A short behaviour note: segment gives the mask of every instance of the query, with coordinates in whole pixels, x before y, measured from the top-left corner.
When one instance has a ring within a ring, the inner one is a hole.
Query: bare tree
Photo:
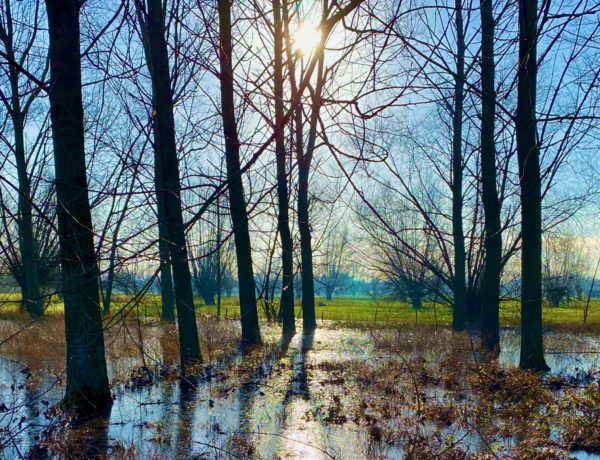
[[[283,331],[285,335],[293,335],[295,331],[294,304],[294,293],[293,280],[294,276],[293,261],[293,241],[290,230],[289,213],[289,194],[286,167],[286,158],[284,112],[283,39],[284,33],[280,0],[273,0],[274,51],[273,56],[273,71],[275,118],[274,122],[275,138],[275,147],[277,170],[278,218],[278,226],[281,243],[282,256],[282,280],[281,303]]]
[[[65,324],[67,348],[67,386],[64,401],[75,410],[77,416],[84,417],[106,411],[112,404],[107,374],[99,296],[98,270],[93,239],[93,228],[88,195],[85,158],[84,125],[81,84],[79,13],[80,3],[73,0],[46,0],[50,44],[49,53],[50,59],[51,83],[49,92],[54,149],[56,188],[58,207],[57,212],[64,294]]]
[[[320,248],[321,257],[319,270],[321,274],[319,281],[325,291],[327,301],[332,301],[334,295],[342,286],[342,282],[346,278],[350,244],[349,230],[347,226],[342,226],[341,228],[335,227],[330,228],[323,237],[323,242]]]
[[[500,284],[501,280],[502,258],[501,211],[496,182],[496,158],[495,135],[496,101],[495,78],[494,43],[495,23],[492,0],[480,0],[481,20],[481,85],[482,89],[481,134],[481,165],[482,199],[485,217],[485,265],[481,290],[482,304],[481,334],[483,347],[491,351],[498,352],[500,344],[499,327]]]
[[[237,271],[239,284],[240,304],[242,328],[242,339],[248,344],[256,344],[261,342],[257,310],[256,289],[252,262],[251,245],[248,223],[248,212],[241,174],[240,163],[240,145],[235,111],[234,92],[233,53],[231,17],[231,6],[227,0],[219,0],[218,4],[219,20],[219,58],[221,73],[220,77],[221,93],[221,104],[225,142],[225,155],[227,170],[227,182],[229,189],[229,200],[236,251]]]
[[[0,88],[0,97],[11,118],[14,140],[12,150],[14,154],[18,179],[18,204],[19,214],[18,221],[20,258],[22,262],[21,280],[22,302],[32,318],[39,318],[44,313],[38,273],[39,269],[38,250],[34,236],[31,174],[28,170],[28,157],[25,132],[28,115],[33,103],[42,89],[38,84],[31,87],[31,83],[27,78],[23,79],[16,65],[9,65],[7,69],[10,91],[7,96]],[[0,41],[3,45],[7,59],[22,66],[26,65],[32,48],[37,42],[40,29],[40,5],[37,1],[30,11],[29,18],[17,18],[17,21],[29,22],[29,31],[20,35],[24,37],[24,43],[15,43],[18,38],[10,0],[5,0],[4,8],[0,8]],[[44,63],[38,78],[43,81],[49,67]]]
[[[315,88],[309,87],[311,92],[310,107],[310,116],[308,130],[308,139],[305,147],[304,130],[304,116],[303,105],[299,103],[295,108],[293,123],[295,137],[293,144],[295,151],[298,170],[298,190],[297,205],[298,227],[300,238],[301,293],[303,318],[303,329],[308,331],[316,327],[313,248],[312,241],[309,202],[309,180],[312,162],[316,145],[318,124],[322,102],[324,83],[324,44],[320,35],[314,50],[318,57]],[[299,55],[302,59],[303,50],[298,50],[294,53],[291,34],[290,17],[287,4],[285,1],[282,8],[284,27],[286,53],[292,99],[302,100],[301,96],[298,92],[298,86],[296,76],[297,65],[293,54]],[[300,79],[302,79],[302,66],[300,66]],[[316,29],[314,34],[321,34]]]
[[[453,329],[461,331],[467,326],[467,309],[465,263],[465,241],[463,225],[463,157],[462,153],[463,133],[463,116],[465,73],[465,46],[462,0],[455,0],[456,54],[456,66],[452,123],[453,127],[452,132],[452,225],[454,245],[454,278]]]
[[[47,177],[36,182],[36,208],[38,212],[33,220],[33,233],[34,243],[37,250],[37,273],[41,295],[50,292],[63,290],[58,282],[60,278],[59,268],[60,262],[58,236],[56,232],[56,206],[54,188],[51,184],[52,180]],[[16,235],[11,224],[11,219],[14,215],[9,206],[5,201],[2,194],[0,194],[0,219],[3,225],[0,234],[0,248],[3,254],[1,265],[13,277],[22,291],[26,285],[24,261],[18,248],[18,225]]]
[[[155,182],[159,214],[159,226],[161,221],[166,225],[166,236],[173,273],[173,279],[179,334],[181,361],[182,368],[201,359],[194,304],[191,275],[188,260],[181,202],[181,189],[175,137],[175,128],[173,112],[173,91],[172,91],[162,3],[160,0],[147,0],[145,7],[137,2],[138,17],[142,28],[146,30],[145,36],[147,40],[145,47],[147,64],[151,76],[154,113]],[[160,211],[164,205],[164,217]]]
[[[425,264],[421,263],[421,257],[426,259],[432,267],[439,265],[439,254],[436,254],[437,245],[433,237],[422,224],[419,214],[400,204],[394,206],[388,198],[388,205],[386,209],[386,219],[394,224],[394,229],[403,234],[403,243],[371,220],[360,218],[361,225],[367,234],[369,239],[365,244],[374,251],[367,250],[375,270],[380,273],[394,297],[404,300],[408,299],[415,310],[421,309],[423,300],[431,295],[441,298],[444,294],[439,291],[440,280],[435,271]]]
[[[521,274],[521,345],[520,368],[544,371],[549,369],[544,358],[542,323],[542,201],[540,163],[536,120],[537,72],[537,0],[519,0],[519,54],[518,77],[518,99],[515,126],[516,130],[521,198],[521,233],[522,237]]]

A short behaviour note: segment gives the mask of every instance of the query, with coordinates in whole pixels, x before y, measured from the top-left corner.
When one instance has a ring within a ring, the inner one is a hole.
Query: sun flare
[[[319,29],[311,24],[303,23],[292,33],[292,37],[295,50],[299,52],[303,55],[308,55],[314,51],[320,43],[321,37],[321,33]]]

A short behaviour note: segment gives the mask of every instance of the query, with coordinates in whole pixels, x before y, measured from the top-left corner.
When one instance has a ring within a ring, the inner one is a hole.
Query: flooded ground
[[[543,379],[514,369],[518,361],[518,329],[503,332],[499,366],[478,355],[476,339],[452,334],[448,329],[431,327],[407,328],[350,329],[324,324],[311,336],[296,335],[289,343],[281,343],[276,327],[263,324],[265,346],[242,355],[235,347],[238,331],[235,321],[200,320],[205,365],[197,377],[182,381],[176,375],[177,346],[173,329],[157,324],[120,326],[107,332],[108,356],[114,402],[110,416],[74,429],[54,409],[64,390],[61,355],[48,358],[49,351],[60,325],[43,324],[0,347],[0,439],[3,458],[243,458],[352,459],[403,458],[600,458],[594,451],[599,405],[600,336],[553,332],[546,333],[547,360],[553,371]],[[15,324],[0,324],[3,338],[15,328]],[[591,429],[578,435],[576,431],[589,422]],[[588,446],[577,436],[592,438]]]

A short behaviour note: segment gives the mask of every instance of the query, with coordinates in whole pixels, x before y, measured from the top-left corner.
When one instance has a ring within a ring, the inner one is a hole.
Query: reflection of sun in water
[[[309,55],[318,46],[321,39],[321,33],[318,28],[306,23],[302,23],[292,34],[294,48],[303,55]]]

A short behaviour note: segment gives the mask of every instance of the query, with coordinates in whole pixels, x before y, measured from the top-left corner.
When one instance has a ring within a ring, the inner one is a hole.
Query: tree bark
[[[289,203],[287,179],[284,131],[283,70],[283,31],[281,15],[281,6],[279,0],[273,0],[274,34],[274,92],[275,114],[275,143],[277,170],[278,216],[278,229],[280,237],[282,252],[282,283],[281,304],[283,331],[285,335],[291,335],[295,333],[293,273],[293,242],[289,226]]]
[[[500,215],[500,204],[496,184],[495,117],[495,106],[496,102],[495,83],[494,39],[495,25],[492,0],[480,0],[482,41],[481,60],[482,101],[481,152],[482,182],[482,199],[485,216],[485,262],[482,286],[482,309],[481,334],[483,348],[498,354],[500,349],[499,334],[499,309],[502,243]]]
[[[306,152],[302,152],[299,147],[298,152],[298,226],[300,237],[302,272],[302,287],[303,329],[310,330],[316,328],[317,324],[316,320],[314,286],[313,258],[312,241],[309,208],[309,179],[310,169],[315,148],[317,133],[317,126],[320,112],[323,83],[323,58],[321,49],[320,53],[317,74],[317,83],[314,93]],[[300,114],[296,123],[301,122],[301,110],[299,107]]]
[[[147,30],[147,60],[152,82],[154,127],[155,133],[155,180],[158,205],[163,200],[164,204],[166,233],[165,240],[167,244],[171,263],[178,324],[182,371],[189,364],[200,361],[201,357],[196,321],[191,276],[188,259],[181,203],[181,191],[175,135],[175,127],[173,109],[173,95],[170,76],[168,51],[165,35],[165,26],[161,0],[147,0],[147,10],[144,17]]]
[[[542,247],[541,182],[536,122],[537,36],[537,0],[519,0],[519,47],[518,92],[516,124],[517,151],[520,177],[522,250],[521,261],[521,343],[520,368],[544,371],[549,369],[544,358],[542,323]]]
[[[84,122],[82,102],[80,50],[79,9],[80,2],[73,0],[46,0],[50,45],[49,49],[51,76],[50,101],[54,151],[56,189],[58,205],[57,211],[64,293],[65,326],[67,350],[67,385],[64,401],[81,418],[104,412],[109,409],[112,403],[107,374],[99,295],[98,269],[93,239],[93,228],[88,194],[84,142]]]
[[[457,38],[457,52],[456,56],[457,62],[454,93],[453,127],[452,160],[453,179],[452,184],[452,219],[454,250],[454,273],[453,286],[454,294],[453,317],[453,330],[465,330],[467,321],[465,251],[465,244],[463,224],[463,193],[462,189],[463,177],[462,152],[462,140],[465,64],[465,45],[462,9],[462,0],[455,0],[455,18]]]
[[[158,226],[159,246],[160,268],[161,308],[161,320],[167,322],[171,322],[175,321],[175,304],[173,284],[171,258],[169,252],[169,244],[167,238],[167,228],[165,218],[165,206],[163,194],[157,193],[157,206]],[[156,135],[155,137],[155,147],[157,144]]]
[[[225,150],[230,209],[233,227],[236,254],[240,303],[240,318],[242,330],[242,342],[247,345],[260,344],[261,340],[257,309],[256,289],[253,269],[251,245],[248,222],[248,214],[240,168],[240,145],[238,135],[235,112],[233,77],[231,22],[230,0],[218,0],[220,32],[221,100],[224,133],[225,137]]]

